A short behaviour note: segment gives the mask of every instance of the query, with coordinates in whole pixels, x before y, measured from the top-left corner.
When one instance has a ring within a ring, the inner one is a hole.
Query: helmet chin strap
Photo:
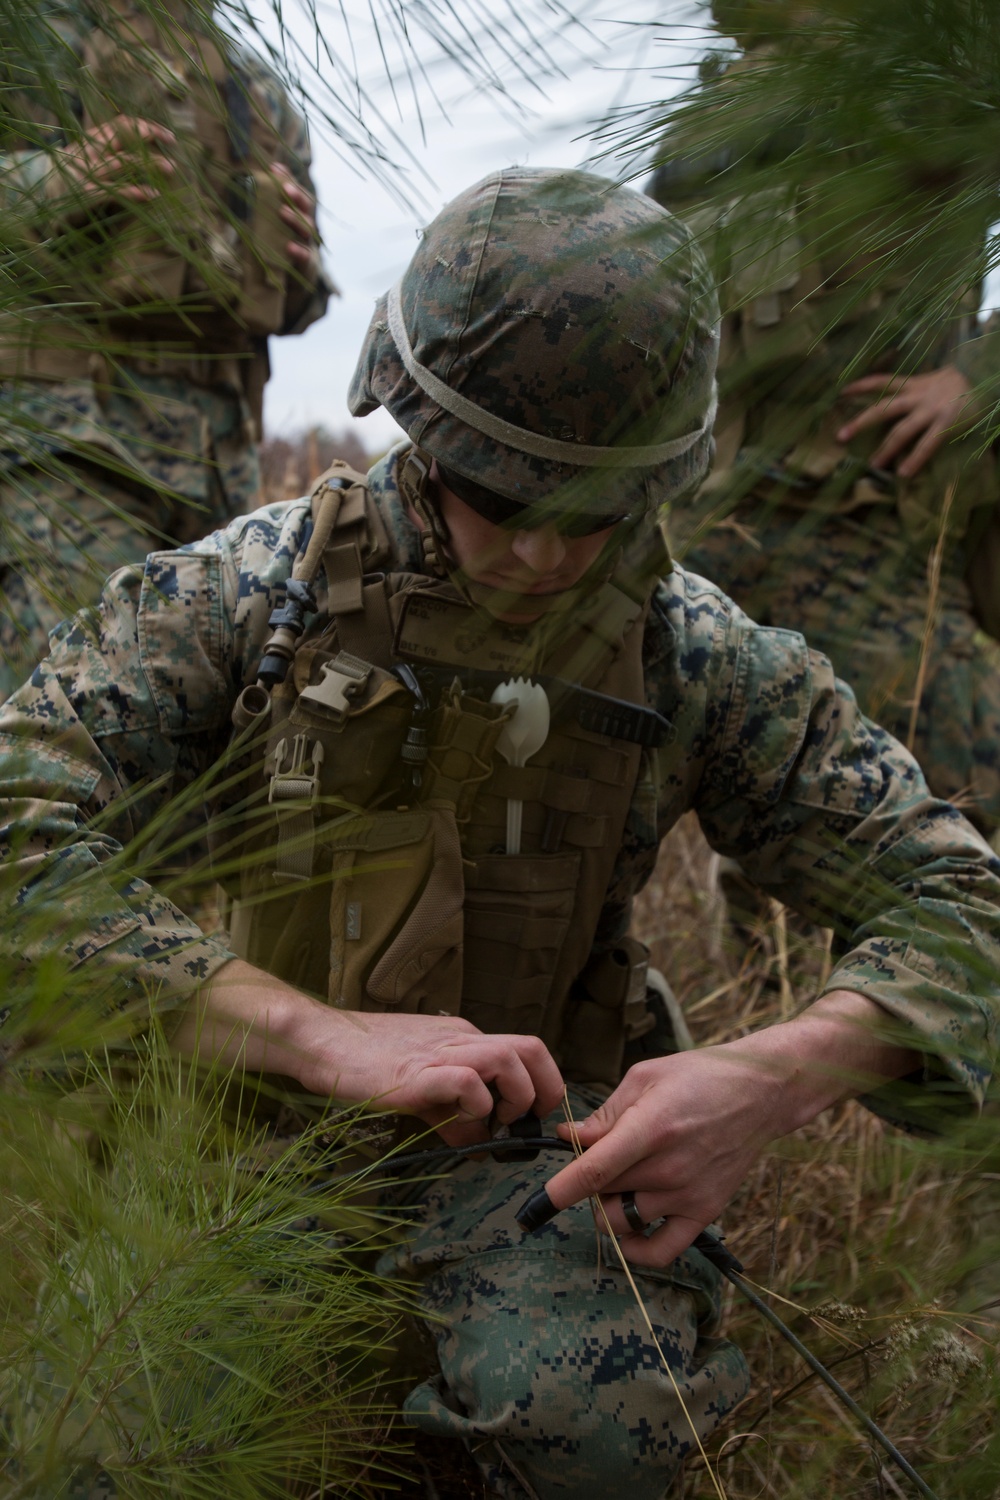
[[[405,456],[397,471],[397,481],[400,493],[422,522],[421,542],[425,566],[433,576],[448,578],[473,608],[507,624],[529,626],[545,617],[563,616],[571,620],[585,604],[592,606],[595,594],[609,579],[617,566],[624,547],[644,520],[644,516],[621,522],[614,530],[592,565],[572,588],[548,595],[530,595],[480,583],[468,576],[449,554],[450,534],[431,492],[431,455],[414,445]]]
[[[432,461],[431,455],[414,445],[408,451],[397,469],[397,483],[401,496],[417,515],[422,523],[420,536],[425,568],[434,576],[442,578],[451,575],[446,549],[450,538],[447,527],[436,506],[429,501],[428,491],[432,482],[430,472]]]

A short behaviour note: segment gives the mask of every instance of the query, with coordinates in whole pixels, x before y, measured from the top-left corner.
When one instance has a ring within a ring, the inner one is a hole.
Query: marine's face
[[[543,608],[532,609],[531,599],[559,594],[575,587],[598,558],[616,525],[576,538],[561,534],[553,521],[525,530],[495,524],[477,513],[441,481],[436,462],[431,467],[431,478],[436,487],[439,512],[449,534],[448,550],[451,559],[474,584],[523,596],[524,607],[497,616],[509,623],[530,623],[543,614]]]

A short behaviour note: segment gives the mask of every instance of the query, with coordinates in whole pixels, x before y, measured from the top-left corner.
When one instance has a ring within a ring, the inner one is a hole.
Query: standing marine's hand
[[[285,200],[280,212],[281,218],[289,227],[294,237],[286,242],[286,251],[298,270],[311,279],[315,279],[319,271],[318,243],[319,237],[316,219],[316,201],[312,194],[297,181],[288,167],[277,161],[270,166],[281,187]]]
[[[79,140],[59,152],[60,178],[62,185],[68,179],[86,199],[96,199],[114,197],[134,202],[147,202],[160,195],[155,179],[172,177],[176,169],[166,153],[176,140],[172,130],[155,122],[119,114],[110,121],[89,128]]]
[[[877,394],[879,398],[838,431],[836,440],[845,444],[863,430],[891,424],[870,461],[874,467],[885,468],[895,463],[896,473],[903,478],[913,477],[924,467],[947,439],[970,430],[980,415],[977,405],[970,397],[971,383],[956,367],[948,365],[934,371],[907,377],[879,374],[862,377],[845,386],[843,394],[850,397]]]

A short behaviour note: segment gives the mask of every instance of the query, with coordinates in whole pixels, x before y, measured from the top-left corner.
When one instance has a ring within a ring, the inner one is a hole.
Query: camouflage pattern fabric
[[[583,1500],[604,1500],[623,1485],[640,1500],[661,1500],[685,1455],[698,1448],[690,1423],[703,1441],[745,1395],[750,1384],[746,1363],[736,1346],[716,1336],[720,1307],[718,1272],[696,1251],[689,1251],[665,1271],[635,1276],[670,1372],[666,1370],[607,1235],[598,1232],[588,1203],[566,1210],[536,1235],[524,1236],[513,1216],[518,1207],[554,1170],[550,1153],[531,1164],[464,1163],[418,1194],[408,1210],[415,1228],[394,1257],[384,1257],[379,1269],[418,1278],[441,1373],[413,1389],[403,1403],[407,1422],[427,1432],[464,1441],[476,1459],[492,1493],[518,1500],[528,1493],[545,1500],[571,1495]],[[582,1118],[597,1102],[573,1092],[570,1103],[575,1117]]]
[[[628,925],[631,898],[652,872],[660,841],[683,813],[695,808],[709,840],[769,893],[836,932],[836,961],[826,987],[864,993],[919,1032],[919,1048],[937,1056],[961,1088],[979,1098],[995,1038],[1000,862],[953,807],[933,799],[912,756],[859,713],[854,696],[794,631],[757,627],[713,585],[677,567],[658,587],[644,638],[647,701],[674,726],[670,741],[650,756],[638,783],[599,929],[599,941],[612,944]],[[90,967],[96,992],[111,992],[126,979],[157,993],[163,1006],[190,992],[232,955],[138,876],[123,885],[106,865],[148,820],[200,780],[199,802],[229,737],[232,705],[257,668],[284,585],[312,532],[311,508],[307,499],[268,506],[181,550],[157,553],[111,577],[97,608],[81,612],[59,634],[50,656],[0,710],[1,793],[9,799],[2,847],[11,881],[24,880],[18,907],[25,922],[38,924],[44,949]],[[397,450],[373,468],[371,482],[403,571],[422,571],[419,534],[403,512],[395,482]],[[318,630],[326,621],[327,584],[316,585]]]
[[[793,632],[757,627],[712,585],[677,568],[658,588],[643,641],[647,700],[673,724],[673,737],[650,757],[638,784],[597,935],[610,943],[628,924],[631,898],[653,868],[659,841],[685,810],[696,809],[709,840],[766,890],[836,931],[835,961],[825,990],[851,989],[881,1004],[934,1065],[903,1089],[911,1107],[965,1108],[982,1097],[996,1043],[1000,957],[1000,863],[955,809],[930,797],[917,765],[904,749],[865,719],[826,661]],[[163,1010],[183,999],[232,956],[222,935],[205,936],[186,913],[142,877],[150,862],[135,858],[123,879],[116,855],[157,817],[168,818],[171,795],[201,798],[229,738],[231,709],[244,684],[254,682],[274,607],[313,530],[310,504],[305,500],[269,506],[180,551],[160,551],[109,579],[100,603],[58,632],[50,656],[0,710],[0,786],[7,899],[16,905],[18,951],[71,967],[93,1007],[111,1009],[153,995]],[[565,1474],[582,1495],[584,1469],[599,1475],[605,1495],[627,1459],[626,1478],[659,1495],[690,1440],[613,1270],[595,1270],[593,1230],[586,1210],[557,1218],[530,1252],[511,1242],[511,1209],[522,1201],[534,1171],[494,1174],[474,1165],[432,1189],[400,1268],[426,1278],[426,1308],[447,1316],[441,1379],[409,1398],[413,1419],[465,1435],[464,1418],[501,1448],[481,1456],[511,1493],[510,1463],[524,1463],[548,1494]],[[698,1257],[688,1256],[645,1288],[699,1425],[708,1431],[736,1401],[745,1378],[737,1352],[712,1340],[714,1284]],[[374,469],[371,481],[402,570],[421,571],[419,536],[402,509],[395,481],[397,454]],[[551,1314],[552,1280],[567,1276],[559,1322]],[[895,1117],[900,1096],[888,1091],[869,1102]],[[621,1347],[629,1378],[603,1383]],[[318,580],[316,629],[326,623],[327,584]],[[561,1428],[558,1462],[544,1454]],[[635,1461],[655,1452],[660,1471]],[[519,1428],[521,1401],[532,1426]]]
[[[389,297],[379,298],[350,388],[349,408],[360,417],[383,405],[415,443],[455,472],[525,505],[544,503],[609,516],[650,509],[696,482],[707,468],[712,440],[705,420],[714,391],[719,306],[703,258],[685,225],[636,192],[585,172],[509,168],[485,178],[449,203],[427,228],[398,288],[400,317],[416,361],[473,408],[471,415],[446,409],[421,375],[413,379],[390,326]],[[493,413],[522,433],[561,442],[565,453],[554,456],[518,446],[519,438],[481,425]],[[687,434],[693,439],[678,454],[651,465],[628,467],[628,448],[676,442]],[[615,449],[595,468],[571,455],[581,446]]]
[[[993,838],[1000,829],[1000,643],[977,626],[963,578],[952,569],[943,573],[935,601],[930,596],[926,568],[901,536],[894,516],[832,517],[804,524],[801,517],[762,508],[752,522],[741,507],[738,526],[722,524],[683,553],[693,569],[719,581],[753,618],[766,625],[793,624],[850,681],[864,710],[905,743],[910,733],[913,699],[920,681],[920,704],[915,724],[914,751],[934,793],[957,803],[983,833]]]
[[[97,599],[107,574],[165,544],[188,541],[253,508],[260,498],[257,449],[249,438],[249,416],[242,393],[234,388],[198,386],[175,378],[134,374],[97,393],[93,382],[76,381],[53,387],[26,385],[0,387],[0,422],[11,446],[0,472],[0,699],[10,695],[48,650],[48,634],[72,611]]]
[[[926,223],[933,191],[914,167],[911,186],[891,203],[893,252],[877,259],[870,250],[886,222],[844,166],[786,191],[780,186],[741,192],[755,170],[793,156],[803,123],[756,121],[750,108],[732,110],[733,136],[701,151],[697,141],[668,134],[648,191],[694,228],[720,285],[724,317],[716,467],[700,494],[684,497],[670,517],[671,542],[691,568],[713,579],[758,621],[800,630],[855,688],[863,711],[907,741],[911,699],[920,692],[913,748],[935,794],[957,800],[981,831],[993,839],[1000,829],[1000,646],[984,633],[965,578],[988,512],[1000,496],[997,462],[977,433],[953,437],[908,481],[869,465],[888,428],[864,430],[845,447],[835,434],[877,396],[845,398],[843,384],[866,373],[924,374],[953,366],[975,386],[995,377],[1000,361],[997,339],[977,337],[975,288],[942,305],[943,266],[961,263],[988,233],[988,210],[956,183],[934,256],[917,237],[919,260],[905,252],[907,215]],[[770,15],[770,46],[755,46],[703,86],[724,112],[731,84],[779,54],[787,6],[737,3],[715,6],[716,18],[751,44],[756,23]],[[830,143],[828,161],[848,164],[857,142]],[[935,309],[933,326],[917,320],[928,307]],[[938,568],[941,586],[929,589],[928,575]]]
[[[14,689],[48,649],[48,631],[79,606],[95,602],[106,574],[128,561],[140,561],[151,547],[184,543],[259,505],[261,497],[256,442],[260,396],[268,374],[266,344],[233,325],[217,347],[209,339],[195,340],[188,359],[175,331],[159,346],[154,310],[151,324],[138,316],[106,335],[107,354],[82,313],[76,343],[94,346],[89,377],[74,368],[70,379],[9,379],[0,384],[0,698]],[[13,117],[30,122],[30,143],[10,135],[11,149],[0,157],[0,198],[19,228],[47,233],[54,154],[69,142],[42,82],[17,94]],[[90,9],[71,0],[37,22],[42,29],[34,41],[59,75],[68,112],[81,118],[79,72],[86,38],[95,21]],[[282,138],[285,162],[299,182],[312,192],[308,130],[273,74],[252,53],[236,48],[237,62]],[[321,271],[315,285],[295,284],[289,293],[285,333],[299,333],[324,314],[332,284]],[[7,294],[0,323],[0,345],[5,349],[12,327],[24,339],[27,327]],[[25,289],[34,317],[39,294]]]

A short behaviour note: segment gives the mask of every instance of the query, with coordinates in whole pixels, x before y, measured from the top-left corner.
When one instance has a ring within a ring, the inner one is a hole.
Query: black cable
[[[839,1383],[832,1374],[791,1331],[783,1321],[736,1272],[719,1266],[722,1272],[760,1314],[776,1328],[801,1357],[907,1477],[927,1500],[938,1500],[937,1495],[918,1474],[891,1441]]]
[[[742,1264],[718,1236],[707,1230],[702,1230],[692,1245],[731,1282],[751,1305],[779,1332],[913,1484],[926,1500],[940,1500],[936,1494],[916,1472],[899,1450],[832,1375],[770,1307],[744,1280]],[[532,1160],[543,1149],[574,1153],[574,1144],[557,1137],[519,1135],[512,1126],[510,1134],[467,1146],[442,1146],[391,1156],[377,1163],[381,1172],[417,1171],[446,1160],[459,1160],[478,1155],[490,1154],[500,1161]],[[309,1187],[308,1191],[317,1191],[334,1183],[345,1183],[358,1174],[351,1173],[339,1178],[323,1179]]]

